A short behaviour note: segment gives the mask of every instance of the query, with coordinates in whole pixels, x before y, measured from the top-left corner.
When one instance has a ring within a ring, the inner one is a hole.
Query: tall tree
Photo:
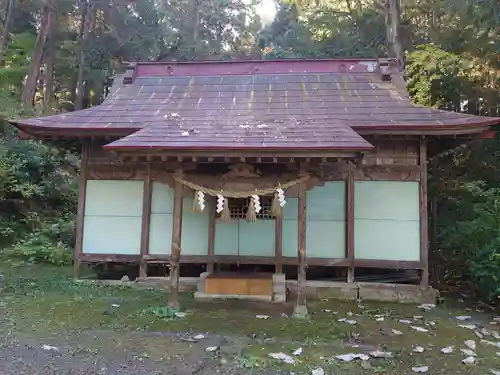
[[[58,0],[48,0],[48,3],[44,4],[41,10],[41,15],[40,26],[34,50],[31,57],[25,84],[22,101],[28,107],[33,107],[42,60],[48,27],[49,16],[51,9],[55,8],[55,2]]]
[[[10,30],[10,26],[12,21],[15,8],[15,0],[8,0],[6,7],[5,18],[4,22],[3,27],[2,37],[0,41],[0,67],[4,67],[4,55],[6,47],[8,42]]]

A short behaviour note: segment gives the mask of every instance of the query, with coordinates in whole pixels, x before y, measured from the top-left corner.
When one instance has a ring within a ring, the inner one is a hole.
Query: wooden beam
[[[308,314],[307,309],[306,292],[307,294],[306,275],[307,260],[306,243],[306,192],[304,184],[300,184],[298,188],[298,257],[299,265],[297,283],[297,301],[294,312],[294,316],[301,318],[306,318]]]
[[[209,197],[208,207],[209,211],[209,221],[208,244],[208,255],[207,272],[213,273],[214,269],[215,242],[216,218],[216,202],[215,197]]]
[[[180,265],[181,245],[182,223],[183,197],[183,185],[176,180],[174,180],[174,205],[173,210],[172,233],[171,253],[170,264],[170,276],[169,274],[170,281],[169,286],[170,292],[168,301],[168,305],[173,309],[177,309],[180,307],[179,298],[179,281]]]
[[[88,155],[89,142],[84,141],[82,147],[81,161],[80,174],[78,180],[79,189],[78,194],[77,214],[76,223],[76,237],[74,259],[74,276],[76,279],[80,277],[81,260],[83,252],[83,235],[84,227],[85,207],[86,195],[87,177]]]
[[[427,197],[428,193],[427,184],[427,143],[425,139],[420,140],[419,158],[420,170],[420,260],[423,266],[421,284],[423,286],[427,286],[429,282],[428,246],[428,208]]]
[[[143,201],[142,214],[141,237],[141,248],[140,246],[141,260],[139,270],[139,277],[147,277],[147,263],[145,257],[149,252],[150,225],[151,217],[152,190],[151,167],[152,166],[148,165],[147,175],[144,181]]]
[[[282,246],[283,242],[282,238],[283,230],[283,219],[282,214],[275,218],[275,273],[280,274],[283,272]]]
[[[347,258],[350,265],[348,269],[347,282],[351,283],[354,282],[354,261],[355,257],[354,236],[354,207],[355,203],[354,201],[355,183],[354,178],[353,163],[349,161],[349,163],[346,184],[346,198],[347,202],[346,207],[346,232]]]

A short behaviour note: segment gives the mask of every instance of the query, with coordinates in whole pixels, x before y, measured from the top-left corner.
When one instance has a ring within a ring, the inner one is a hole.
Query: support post
[[[346,237],[347,253],[347,257],[349,264],[347,276],[347,283],[354,283],[354,260],[355,256],[354,249],[354,183],[354,167],[352,162],[348,160],[348,171],[346,185],[346,197],[347,201],[346,220],[346,229],[347,233]]]
[[[74,258],[74,278],[77,279],[80,277],[81,265],[81,259],[83,251],[83,239],[84,223],[85,211],[86,195],[87,177],[87,173],[89,150],[89,144],[87,140],[83,140],[80,171],[78,182],[79,189],[78,194],[77,214],[76,221],[76,236]]]
[[[307,265],[306,260],[307,256],[306,247],[306,193],[305,188],[302,183],[298,188],[298,259],[299,263],[297,283],[297,303],[294,310],[294,317],[302,319],[307,319],[308,317],[307,303],[306,298],[307,290],[306,269]]]
[[[147,278],[147,263],[145,258],[149,251],[149,244],[150,228],[151,214],[152,192],[151,167],[148,163],[147,171],[147,175],[144,182],[143,201],[142,214],[141,237],[141,245],[140,249],[141,257],[139,269],[139,278]]]
[[[281,214],[275,218],[275,274],[279,274],[283,273],[282,246],[283,241],[282,238],[283,218]]]
[[[216,219],[216,215],[215,198],[210,196],[208,203],[209,213],[209,221],[208,244],[208,255],[209,261],[207,265],[207,272],[212,273],[214,272],[214,267],[215,245],[215,241]]]
[[[183,185],[174,179],[174,205],[173,210],[172,233],[171,255],[170,262],[169,289],[169,294],[168,306],[174,309],[180,309],[179,294],[179,282],[180,264],[181,244],[182,222],[183,196]]]
[[[425,139],[420,140],[419,154],[420,174],[420,260],[422,264],[422,273],[421,286],[428,286],[429,280],[428,243],[428,210],[427,197],[428,193],[427,184],[427,143]]]

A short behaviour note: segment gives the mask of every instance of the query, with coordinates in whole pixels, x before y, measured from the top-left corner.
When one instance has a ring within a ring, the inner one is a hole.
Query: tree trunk
[[[404,51],[401,44],[399,36],[400,22],[400,13],[399,0],[387,0],[386,5],[386,30],[387,40],[388,44],[389,56],[395,57],[398,61],[398,65],[404,66]]]
[[[47,31],[48,45],[47,56],[44,73],[44,84],[43,107],[44,112],[51,107],[54,94],[54,68],[56,48],[57,14],[57,0],[51,0],[48,23],[48,33]]]
[[[92,7],[88,2],[88,0],[84,0],[83,5],[81,21],[80,30],[80,45],[79,56],[78,73],[76,89],[75,111],[83,108],[83,103],[85,94],[84,85],[85,54],[86,50],[87,42],[90,30],[91,16]]]
[[[404,65],[404,51],[402,47],[399,34],[400,28],[400,11],[399,0],[389,0],[390,8],[391,19],[392,39],[393,47],[395,56],[398,60],[398,64]]]
[[[4,60],[5,50],[7,46],[9,37],[10,26],[13,16],[15,5],[15,0],[9,0],[7,4],[6,15],[1,41],[0,42],[0,67],[4,67]]]
[[[49,8],[46,3],[42,11],[41,23],[39,32],[36,41],[34,50],[31,58],[29,67],[22,98],[23,103],[29,107],[33,108],[37,84],[40,71],[48,26]]]

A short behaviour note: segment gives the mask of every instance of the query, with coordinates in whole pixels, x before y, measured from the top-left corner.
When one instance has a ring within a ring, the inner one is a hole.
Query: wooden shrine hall
[[[75,272],[82,263],[124,262],[138,264],[141,278],[148,276],[148,267],[157,264],[169,265],[171,293],[178,293],[179,265],[204,264],[196,296],[200,298],[215,297],[253,298],[284,303],[288,288],[296,291],[299,306],[305,306],[305,297],[319,291],[345,298],[412,300],[429,296],[427,185],[427,160],[432,156],[476,138],[491,137],[490,126],[500,122],[499,118],[489,118],[417,106],[410,101],[401,72],[390,59],[332,59],[314,60],[132,63],[124,74],[116,76],[109,94],[101,105],[69,113],[10,121],[21,131],[37,139],[81,139],[83,145],[75,252]],[[357,282],[356,269],[374,268],[419,271],[420,285],[407,286]],[[333,274],[335,269],[345,270],[344,282],[316,284],[307,278],[306,267],[322,267]],[[251,265],[272,266],[269,273],[220,272],[218,265]]]

